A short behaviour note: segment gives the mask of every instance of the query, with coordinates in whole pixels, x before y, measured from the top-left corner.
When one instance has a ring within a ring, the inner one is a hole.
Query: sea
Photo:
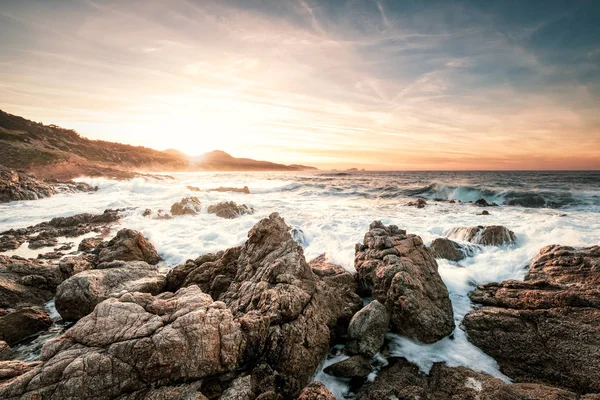
[[[464,365],[509,381],[499,370],[496,362],[468,341],[460,326],[463,316],[474,308],[467,295],[476,285],[510,279],[523,279],[528,265],[542,247],[552,244],[583,246],[600,245],[600,171],[579,171],[383,172],[309,172],[180,173],[118,181],[101,178],[82,178],[77,180],[99,187],[94,193],[63,193],[46,199],[0,204],[0,231],[28,226],[59,216],[68,216],[84,212],[99,213],[108,208],[123,208],[125,216],[114,230],[126,227],[141,231],[154,245],[162,258],[160,268],[165,271],[186,260],[244,243],[248,232],[257,221],[277,211],[296,232],[308,261],[324,252],[331,261],[354,273],[354,245],[361,241],[372,221],[379,220],[420,236],[426,244],[459,226],[502,225],[516,232],[516,245],[484,248],[474,256],[457,263],[438,259],[439,273],[450,291],[457,327],[451,336],[429,346],[393,334],[388,334],[388,354],[379,356],[382,366],[387,356],[402,356],[415,363],[426,373],[435,362],[445,362],[452,366]],[[142,216],[145,209],[168,211],[173,203],[188,196],[196,196],[204,206],[199,215],[176,217],[169,220],[157,220]],[[222,201],[234,201],[254,208],[256,213],[229,220],[206,213],[206,206]],[[323,381],[340,399],[350,395],[347,382],[327,376],[321,369],[314,378]],[[28,344],[18,352],[23,359],[36,359],[42,341],[56,333],[51,332],[32,344]],[[479,215],[482,209],[469,203],[482,198],[499,206],[486,208],[491,215]],[[249,187],[251,194],[206,191],[220,187]],[[342,353],[324,360],[323,367],[346,358]],[[427,199],[425,208],[406,206],[417,198]],[[12,253],[32,256],[24,246]],[[54,318],[59,319],[50,302],[48,306]],[[188,185],[201,189],[194,192]],[[369,378],[375,379],[376,371]]]

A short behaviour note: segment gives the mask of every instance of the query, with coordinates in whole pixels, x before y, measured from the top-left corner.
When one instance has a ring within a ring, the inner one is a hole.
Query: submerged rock
[[[372,357],[377,353],[384,344],[385,334],[388,328],[390,321],[390,317],[385,307],[378,300],[374,300],[358,312],[351,319],[348,330],[348,338],[346,350],[349,354],[362,354],[368,357]]]
[[[196,215],[201,209],[201,204],[200,200],[196,197],[186,197],[171,206],[171,214],[176,216],[185,215]]]
[[[393,331],[425,343],[433,343],[450,334],[454,328],[453,312],[448,291],[439,274],[437,263],[429,251],[423,244],[421,238],[415,235],[408,235],[395,225],[385,226],[379,221],[374,221],[365,235],[363,244],[356,244],[355,266],[362,288],[374,298],[386,306],[390,313]]]
[[[158,268],[142,261],[133,261],[127,262],[118,261],[110,263],[104,263],[97,266],[98,269],[86,270],[70,277],[58,286],[56,293],[55,305],[57,310],[66,321],[77,320],[92,312],[97,304],[110,297],[117,297],[126,292],[139,292],[157,294],[164,288],[165,280],[164,276],[158,272]]]
[[[424,199],[420,198],[415,201],[411,201],[405,205],[407,206],[411,206],[419,208],[424,208],[427,204],[427,203]]]
[[[514,232],[502,226],[475,226],[471,227],[462,227],[454,228],[448,233],[448,237],[467,241],[476,244],[487,246],[494,246],[511,245],[515,243],[516,239]]]
[[[219,217],[228,219],[232,219],[242,215],[254,213],[254,209],[245,205],[246,204],[238,205],[232,201],[227,202],[222,202],[208,207],[207,211]]]
[[[430,248],[434,257],[438,259],[445,259],[456,262],[460,261],[468,257],[474,256],[478,250],[478,246],[468,245],[463,245],[446,238],[437,238],[431,243]]]
[[[49,328],[53,322],[46,312],[39,308],[28,307],[6,314],[0,318],[0,339],[9,345],[13,345],[25,339]]]
[[[509,281],[482,285],[470,294],[471,300],[484,306],[465,315],[463,326],[472,342],[497,360],[502,372],[520,382],[537,382],[561,385],[583,393],[600,392],[600,291],[598,287],[600,280],[600,246],[577,249],[561,246],[549,246],[542,249],[539,254],[532,262],[524,281]]]
[[[250,194],[251,193],[248,187],[244,186],[243,188],[225,187],[221,187],[210,189],[207,191],[224,192],[235,192],[239,193]]]
[[[129,261],[144,261],[150,264],[157,264],[160,259],[156,250],[152,244],[146,239],[142,233],[131,229],[121,229],[114,238],[99,249],[98,258],[98,263],[114,261],[114,260]]]
[[[464,400],[537,400],[542,399],[565,400],[576,400],[580,397],[575,393],[550,386],[535,384],[509,384],[491,376],[465,367],[449,367],[442,363],[435,363],[428,375],[421,373],[416,365],[412,364],[403,358],[393,358],[387,367],[381,370],[372,384],[364,386],[357,395],[357,400],[403,399],[438,400],[457,399]]]

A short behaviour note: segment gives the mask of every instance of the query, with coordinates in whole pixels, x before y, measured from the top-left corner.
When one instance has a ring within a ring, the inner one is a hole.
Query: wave
[[[466,202],[473,202],[483,198],[489,203],[496,203],[504,205],[519,206],[530,208],[560,208],[568,206],[585,205],[590,205],[597,204],[598,200],[598,194],[588,194],[581,192],[573,192],[569,190],[532,190],[500,189],[480,186],[458,185],[457,186],[434,182],[422,187],[404,190],[405,194],[410,197],[421,197],[433,200],[452,200]],[[381,197],[385,197],[384,193]]]

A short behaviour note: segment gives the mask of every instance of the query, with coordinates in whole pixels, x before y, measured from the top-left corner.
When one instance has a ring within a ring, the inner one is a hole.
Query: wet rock
[[[368,357],[372,357],[378,353],[384,342],[386,332],[390,322],[390,317],[385,307],[378,300],[374,300],[358,312],[351,319],[348,331],[348,338],[346,350],[349,354],[362,354]]]
[[[60,315],[67,321],[77,320],[92,312],[95,306],[107,298],[119,296],[126,292],[139,292],[157,294],[164,288],[165,280],[164,276],[159,273],[157,267],[141,261],[133,261],[129,262],[117,261],[116,262],[100,264],[97,269],[87,270],[74,275],[59,285],[56,292],[55,306]]]
[[[566,400],[576,400],[580,397],[575,393],[550,386],[535,384],[509,384],[489,375],[471,370],[465,367],[449,367],[442,363],[435,363],[428,375],[421,373],[417,366],[402,358],[392,358],[388,366],[381,370],[373,383],[363,387],[357,395],[357,400],[406,399],[437,400],[457,399],[466,400],[534,400],[543,399]]]
[[[210,191],[221,192],[235,192],[239,193],[250,194],[251,193],[248,187],[244,186],[243,188],[225,187],[220,187],[208,190],[210,193]]]
[[[153,296],[147,293],[128,293],[118,298],[108,299],[98,305],[91,314],[83,318],[59,338],[47,343],[42,350],[41,364],[28,373],[20,376],[0,387],[0,398],[79,398],[112,399],[135,392],[199,380],[236,369],[245,348],[241,327],[223,303],[214,301],[194,285],[176,292]]]
[[[11,258],[0,256],[0,308],[18,308],[33,305],[42,305],[53,297],[53,293],[47,284],[47,279],[43,277],[41,287],[32,286],[33,277],[40,277],[40,275],[28,274],[29,271],[23,271],[23,275],[9,269],[11,262]]]
[[[531,264],[524,281],[507,281],[500,283],[492,283],[480,286],[470,294],[471,300],[484,306],[465,315],[463,326],[472,342],[498,361],[501,371],[517,381],[557,384],[583,393],[600,392],[600,291],[597,286],[600,281],[600,246],[578,249],[556,245],[543,248]]]
[[[154,216],[153,217],[153,213],[151,209],[146,209],[143,214],[144,217],[147,217],[152,216],[152,219],[157,220],[168,220],[172,218],[172,216],[168,213],[161,209],[160,208]]]
[[[431,243],[430,248],[434,257],[437,259],[445,259],[456,262],[460,261],[468,257],[471,257],[475,255],[479,249],[478,246],[468,245],[463,245],[446,238],[437,238]]]
[[[421,238],[415,235],[408,235],[395,225],[385,226],[380,221],[374,221],[365,235],[363,244],[356,244],[355,266],[361,287],[365,292],[386,306],[391,316],[392,327],[395,332],[426,343],[432,343],[450,334],[454,328],[453,313],[448,291],[439,274],[437,263],[429,251],[423,244]]]
[[[53,322],[46,312],[39,308],[27,307],[7,314],[0,318],[0,339],[9,345],[13,345],[25,339],[49,328]]]
[[[483,210],[479,215],[490,215],[490,214],[487,210]]]
[[[331,365],[324,369],[324,372],[335,377],[346,378],[364,378],[368,376],[372,369],[370,362],[366,357],[359,355],[355,355],[345,360]]]
[[[185,187],[187,188],[187,189],[194,192],[201,192],[202,190],[198,187],[193,186],[189,185]]]
[[[54,260],[62,258],[65,254],[59,251],[54,251],[52,252],[38,254],[38,259]]]
[[[39,249],[45,247],[50,247],[54,246],[58,244],[58,239],[55,237],[44,237],[42,232],[38,237],[29,240],[28,248],[33,249]]]
[[[196,215],[201,209],[201,204],[200,200],[196,197],[186,197],[171,206],[171,214],[176,216],[185,215]]]
[[[485,246],[494,246],[511,245],[515,243],[516,239],[514,232],[502,226],[474,226],[472,227],[462,227],[454,228],[448,233],[447,237],[458,239]]]
[[[488,203],[485,199],[481,198],[479,199],[472,204],[482,207],[496,207],[499,205],[495,203]],[[482,215],[486,215],[488,214],[484,214]]]
[[[103,242],[103,241],[102,237],[93,237],[89,238],[84,238],[80,243],[78,247],[78,251],[89,253],[91,252]]]
[[[160,258],[153,245],[146,239],[142,233],[131,229],[121,229],[114,238],[109,241],[106,245],[99,250],[98,259],[99,263],[117,260],[126,261],[144,261],[150,264],[157,264]]]
[[[17,235],[7,234],[0,236],[0,252],[4,252],[10,250],[15,250],[19,248],[27,239],[25,236]]]
[[[246,204],[238,205],[232,201],[228,202],[223,202],[213,205],[209,206],[207,210],[209,214],[210,213],[215,214],[219,217],[228,219],[232,219],[242,215],[254,213],[254,209],[245,205]]]
[[[320,382],[317,381],[312,383],[303,390],[297,400],[335,400],[335,396]]]
[[[39,365],[39,362],[31,362],[29,363],[21,361],[14,360],[12,361],[0,361],[0,385],[6,381],[16,377],[24,374],[30,371],[38,365]]]
[[[149,209],[145,209],[145,210],[142,215],[142,216],[146,217],[151,215],[152,214],[152,210],[148,208]]]
[[[224,391],[219,400],[254,400],[256,397],[252,388],[251,375],[247,375],[238,378],[233,381],[229,387]]]
[[[35,177],[24,173],[12,170],[0,165],[0,203],[24,200],[35,200],[51,196],[58,193],[54,186]]]
[[[66,243],[54,249],[54,251],[58,252],[63,251],[67,251],[72,249],[74,245],[74,243],[70,242],[71,243]]]
[[[5,341],[1,340],[0,341],[0,361],[10,360],[13,356],[13,355],[12,351],[10,347]]]
[[[406,206],[411,206],[419,208],[424,208],[427,204],[427,203],[424,199],[420,198],[415,201],[412,201],[406,204]]]

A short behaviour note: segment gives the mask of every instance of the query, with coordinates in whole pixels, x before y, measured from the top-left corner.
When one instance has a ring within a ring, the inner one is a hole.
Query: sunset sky
[[[462,1],[370,0],[366,1],[266,0],[211,1],[207,0],[134,1],[112,0],[1,0],[0,9],[0,109],[33,120],[75,129],[84,136],[162,149],[173,148],[194,155],[220,148],[235,156],[337,168],[414,169],[600,169],[600,1]]]

